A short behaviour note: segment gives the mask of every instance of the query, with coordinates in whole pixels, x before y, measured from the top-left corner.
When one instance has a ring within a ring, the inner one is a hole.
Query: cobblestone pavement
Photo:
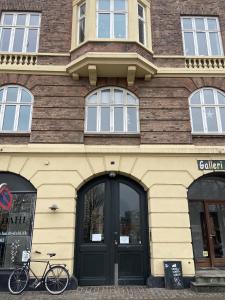
[[[104,286],[106,287],[80,287],[76,290],[72,291],[67,291],[63,294],[58,296],[54,296],[50,295],[46,292],[42,291],[26,292],[19,296],[14,296],[7,293],[0,293],[0,300],[10,300],[14,299],[23,300],[53,300],[51,299],[60,300],[125,300],[141,300],[164,299],[201,300],[206,299],[208,300],[225,299],[225,293],[196,293],[188,289],[184,290],[170,290],[154,288],[152,289],[143,286],[110,287]]]

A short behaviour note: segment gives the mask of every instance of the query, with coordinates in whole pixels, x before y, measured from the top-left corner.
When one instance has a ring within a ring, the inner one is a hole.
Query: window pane
[[[37,40],[38,30],[34,29],[35,30],[31,29],[33,30],[30,29],[28,35],[27,51],[28,52],[36,52],[37,42]]]
[[[4,115],[3,128],[1,129],[6,130],[11,130],[9,131],[13,130],[14,125],[15,115],[16,106],[12,105],[14,106],[6,106]]]
[[[26,15],[24,14],[20,14],[16,16],[18,17],[17,18],[16,25],[21,25],[19,26],[24,25],[25,25],[26,21]]]
[[[135,108],[127,108],[127,124],[128,132],[137,132],[137,109]]]
[[[115,38],[125,38],[126,36],[126,18],[125,14],[115,14],[114,17],[114,34]]]
[[[114,90],[114,100],[115,104],[123,104],[124,102],[123,91],[119,90]]]
[[[101,110],[101,131],[108,132],[110,131],[110,107],[102,107]]]
[[[206,38],[206,34],[202,32],[197,32],[197,41],[198,43],[199,55],[208,55],[208,52]]]
[[[225,108],[220,108],[221,123],[222,125],[222,131],[225,132]]]
[[[214,98],[213,90],[209,89],[205,89],[203,90],[204,100],[204,104],[213,104],[215,103]]]
[[[28,131],[29,129],[30,113],[30,106],[21,106],[20,109],[18,125],[18,129],[16,130],[21,131]]]
[[[215,108],[209,108],[209,107],[205,109],[206,113],[206,117],[208,130],[210,132],[218,132],[218,130],[216,114]]]
[[[193,126],[192,131],[195,132],[202,132],[204,131],[203,124],[201,109],[202,108],[191,108],[192,120],[192,128]]]
[[[95,242],[100,242],[104,241],[104,209],[105,189],[105,185],[104,183],[100,183],[89,190],[85,193],[84,200],[84,218],[82,224],[83,222],[83,241],[86,243]]]
[[[132,105],[137,105],[138,103],[137,99],[135,99],[137,98],[131,95],[132,94],[127,94],[127,104]]]
[[[87,120],[87,131],[96,131],[97,129],[97,108],[95,107],[88,107]]]
[[[138,5],[138,14],[142,19],[144,16],[144,8],[140,5]]]
[[[210,33],[209,32],[210,42],[211,47],[212,55],[219,55],[223,54],[221,52],[219,38],[218,33]]]
[[[13,51],[18,52],[22,52],[23,48],[24,34],[24,29],[16,29],[15,32],[14,43],[13,47]]]
[[[102,10],[108,10],[109,12],[110,8],[110,0],[99,0],[99,9]]]
[[[12,25],[13,21],[13,14],[5,14],[4,17],[3,25]]]
[[[126,1],[124,0],[114,0],[114,10],[125,10],[126,8]]]
[[[217,20],[215,19],[208,19],[210,18],[207,19],[208,23],[208,29],[211,30],[218,30],[217,25]]]
[[[79,21],[79,43],[83,42],[85,38],[85,20],[83,17],[83,19]]]
[[[32,97],[31,96],[26,90],[22,89],[21,96],[21,102],[26,102],[31,103],[32,101]]]
[[[200,92],[198,92],[194,94],[191,98],[191,99],[190,103],[193,104],[201,104],[200,96]]]
[[[143,21],[139,19],[138,21],[139,25],[138,23],[139,27],[139,42],[143,44],[145,43],[144,32],[144,22]]]
[[[218,92],[217,91],[218,99],[218,103],[221,104],[225,104],[225,97],[222,93]]]
[[[115,107],[114,112],[114,131],[117,132],[122,132],[124,131],[124,127],[123,123],[124,125],[123,112],[123,108],[121,107]]]
[[[127,243],[132,244],[140,244],[141,242],[141,232],[140,227],[141,229],[140,208],[140,197],[138,193],[132,188],[126,184],[120,183],[119,186],[120,200],[119,198],[120,204],[120,237],[126,237]]]
[[[101,95],[101,103],[104,104],[109,104],[110,102],[110,89],[105,89],[107,90],[102,90]]]
[[[96,93],[92,95],[88,98],[87,103],[90,104],[97,104],[97,93]]]
[[[80,6],[80,17],[84,16],[86,11],[86,4],[84,4]]]
[[[3,100],[3,89],[1,89],[0,92],[0,102],[4,101]]]
[[[1,40],[0,47],[0,51],[9,51],[9,46],[11,33],[11,29],[4,28],[2,29]]]
[[[196,29],[199,30],[205,30],[205,28],[204,19],[202,18],[197,18],[195,19]]]
[[[40,19],[40,15],[33,15],[33,13],[30,17],[30,26],[38,26],[39,28]]]
[[[98,14],[98,37],[101,38],[109,38],[110,36],[110,14],[100,14],[102,13]]]
[[[184,36],[185,50],[185,54],[188,55],[195,55],[194,41],[193,34],[194,33],[186,32],[185,31]]]
[[[182,21],[183,25],[183,29],[186,30],[191,30],[192,28],[192,19],[190,18],[183,18]]]
[[[18,88],[16,87],[8,87],[7,92],[6,101],[9,102],[17,102],[18,92]]]

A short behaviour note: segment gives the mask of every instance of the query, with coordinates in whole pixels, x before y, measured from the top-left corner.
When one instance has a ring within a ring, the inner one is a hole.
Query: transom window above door
[[[217,17],[182,17],[181,20],[183,39],[184,54],[188,56],[223,56],[223,51],[222,42],[220,30],[219,21]]]
[[[127,21],[127,0],[98,0],[97,3],[97,37],[100,38],[105,38],[126,39],[127,37],[127,26],[128,28]]]
[[[24,88],[20,86],[9,85],[2,88],[0,88],[0,132],[29,132],[31,128],[32,111],[33,99],[33,95],[29,91]]]
[[[225,134],[225,95],[222,91],[212,88],[204,88],[199,90],[192,94],[189,100],[191,119],[192,129],[192,133],[197,134]]]
[[[2,13],[0,27],[0,51],[5,52],[14,52],[18,53],[22,52],[34,53],[38,51],[39,41],[40,27],[40,23],[41,15],[38,13],[27,13],[21,12],[17,13],[13,12]]]
[[[121,88],[111,87],[107,87],[98,90],[89,95],[86,99],[86,114],[85,131],[88,133],[121,133],[134,134],[139,132],[139,101],[137,97],[133,94],[126,90]]]

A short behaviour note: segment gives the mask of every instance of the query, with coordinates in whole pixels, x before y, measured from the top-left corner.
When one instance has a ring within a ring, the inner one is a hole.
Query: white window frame
[[[120,11],[114,10],[114,0],[109,0],[110,2],[110,10],[100,10],[99,7],[99,0],[97,0],[96,3],[97,6],[96,11],[96,21],[97,19],[96,28],[96,35],[98,39],[111,39],[122,40],[126,40],[128,36],[128,0],[125,0],[125,10],[118,10]],[[103,38],[98,36],[99,22],[99,14],[104,14],[102,13],[109,14],[110,16],[110,36],[108,37]],[[115,37],[114,28],[114,17],[116,13],[124,14],[125,16],[125,37],[121,38],[119,38]]]
[[[30,133],[31,131],[32,118],[34,98],[30,91],[25,88],[21,86],[15,85],[7,85],[2,87],[1,86],[0,90],[3,90],[2,102],[0,102],[0,133]],[[3,126],[5,111],[6,106],[16,106],[14,125],[13,130],[2,130]],[[21,106],[30,106],[30,113],[28,130],[26,131],[22,131],[18,130],[18,126],[20,109]],[[12,102],[6,101],[8,88],[10,88],[13,87],[18,88],[17,102]],[[22,90],[26,91],[31,97],[31,102],[21,102],[21,96]]]
[[[37,53],[39,48],[40,34],[41,15],[40,13],[30,12],[16,12],[6,11],[8,12],[3,12],[1,16],[0,29],[0,40],[1,42],[3,28],[4,29],[11,29],[11,33],[10,38],[9,47],[8,51],[0,51],[2,52],[6,52],[6,53],[10,52],[14,53],[13,48],[14,41],[15,37],[15,30],[18,29],[24,29],[24,38],[23,42],[22,51],[19,53],[29,53],[29,52],[27,52],[28,43],[28,39],[29,29],[35,29],[39,32],[37,32],[37,38],[36,49],[34,52],[30,52],[33,53]],[[29,26],[31,14],[32,15],[38,15],[39,17],[39,25],[37,26]],[[26,15],[26,20],[25,25],[16,25],[17,15]],[[5,15],[13,15],[13,20],[12,25],[3,25],[3,22]]]
[[[222,91],[215,88],[209,87],[204,87],[194,92],[189,98],[189,108],[191,124],[192,132],[193,135],[225,135],[225,129],[223,132],[222,127],[221,116],[220,112],[220,108],[225,108],[225,104],[219,104],[218,97],[218,93],[225,95]],[[215,108],[217,125],[218,125],[218,131],[212,132],[213,131],[208,131],[207,124],[206,112],[206,108]],[[201,110],[202,119],[203,123],[203,131],[193,131],[193,125],[192,108],[200,108]],[[209,90],[213,91],[213,94],[215,102],[214,104],[205,104],[204,101],[204,96],[203,91],[205,90]],[[192,97],[199,92],[200,94],[200,104],[191,104]]]
[[[77,33],[77,41],[78,45],[83,43],[84,42],[86,37],[85,36],[85,30],[84,33],[84,40],[82,41],[80,41],[80,23],[84,18],[85,28],[86,26],[86,1],[85,1],[81,3],[80,3],[78,7],[78,19],[77,17],[78,21],[77,30],[78,28]],[[85,13],[81,18],[80,14],[82,5],[83,6],[85,6]]]
[[[140,132],[139,106],[139,99],[134,94],[127,90],[119,87],[105,87],[94,91],[86,98],[85,111],[85,133],[90,134],[120,134],[124,135],[125,134],[129,135],[132,134],[139,134]],[[110,90],[110,98],[114,97],[114,92],[115,90],[119,90],[123,92],[123,99],[125,99],[125,104],[115,104],[111,102],[107,104],[102,104],[101,101],[101,91],[105,91],[103,90]],[[110,109],[110,131],[102,131],[101,128],[101,108],[104,107],[109,107]],[[115,131],[114,128],[114,109],[120,107],[124,108],[123,109],[123,131]],[[89,131],[87,130],[88,122],[88,109],[89,107],[93,107],[97,109],[97,114],[96,119],[97,124],[96,131]],[[127,108],[135,108],[136,110],[137,127],[137,131],[128,131],[128,119]],[[137,100],[135,101],[137,101],[135,105],[129,104],[127,104],[127,95],[129,94]],[[92,104],[88,103],[89,98],[96,94],[97,92],[97,99],[96,103]]]
[[[146,7],[144,6],[139,2],[137,3],[139,8],[139,6],[142,7],[143,11],[143,17],[140,16],[138,12],[138,39],[139,43],[140,43],[145,46],[146,44],[146,36],[147,38],[146,29]],[[143,22],[144,38],[144,42],[143,44],[140,40],[139,24],[139,19],[140,20]]]
[[[187,32],[193,33],[194,44],[194,48],[195,54],[191,55],[192,56],[212,56],[219,57],[224,55],[223,46],[219,21],[218,17],[214,17],[196,16],[184,16],[182,17],[181,18],[181,23],[182,33],[183,47],[184,55],[187,56],[191,56],[187,54],[186,55],[185,42],[184,33]],[[197,39],[197,32],[202,32],[206,34],[207,49],[208,55],[200,55],[199,52],[198,44]],[[210,43],[209,33],[213,32],[211,33],[217,33],[218,35],[219,43],[221,54],[219,55],[212,55],[211,42]],[[205,30],[197,30],[196,28],[196,24],[195,20],[199,18],[204,18]],[[211,19],[216,20],[217,24],[217,30],[209,30],[208,27],[208,19]],[[192,21],[192,29],[184,29],[183,26],[183,20],[186,19],[191,19]]]

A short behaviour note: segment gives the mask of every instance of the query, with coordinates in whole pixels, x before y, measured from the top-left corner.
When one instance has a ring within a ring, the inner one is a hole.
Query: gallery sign
[[[199,160],[197,161],[198,167],[198,169],[201,170],[213,170],[218,171],[225,170],[225,160]]]

